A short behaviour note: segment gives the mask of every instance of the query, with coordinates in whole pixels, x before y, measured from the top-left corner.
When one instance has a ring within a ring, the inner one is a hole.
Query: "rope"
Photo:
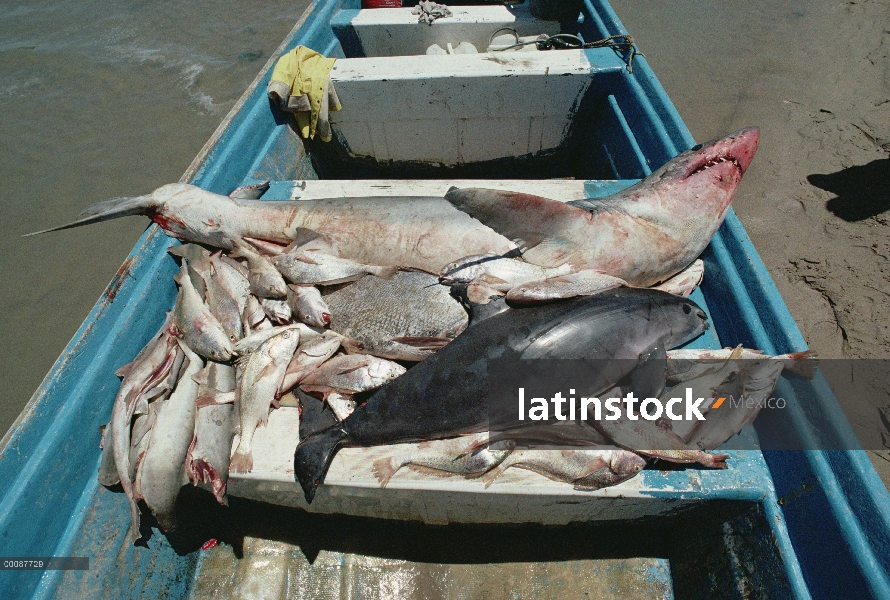
[[[504,51],[535,44],[538,50],[563,49],[578,49],[611,48],[620,53],[630,53],[627,64],[629,73],[632,73],[633,60],[635,56],[646,56],[637,50],[632,36],[628,34],[621,34],[613,35],[603,39],[585,43],[580,37],[570,34],[558,34],[552,35],[542,34],[534,40],[519,42],[519,36],[515,29],[508,27],[504,27],[495,31],[489,38],[489,46],[497,34],[503,31],[511,31],[515,36],[517,43],[501,48],[494,49],[491,51]]]

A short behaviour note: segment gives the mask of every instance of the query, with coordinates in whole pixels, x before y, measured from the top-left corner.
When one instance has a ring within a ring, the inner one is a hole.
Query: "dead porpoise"
[[[704,249],[723,220],[736,189],[755,152],[759,136],[758,128],[748,128],[681,153],[635,186],[605,198],[567,204],[530,195],[470,189],[449,191],[447,201],[439,197],[381,197],[283,201],[234,199],[180,183],[164,185],[147,196],[111,199],[87,208],[75,222],[45,231],[69,228],[128,215],[146,215],[177,239],[230,249],[239,237],[287,244],[306,236],[312,249],[371,265],[394,265],[438,273],[449,263],[471,255],[508,253],[521,247],[525,261],[548,268],[570,262],[577,269],[594,270],[641,287],[658,283],[684,269]]]
[[[311,502],[338,448],[342,446],[367,446],[440,439],[479,431],[488,424],[488,361],[495,358],[638,359],[656,346],[672,348],[695,338],[707,328],[706,314],[692,301],[662,291],[621,288],[600,295],[534,307],[508,310],[473,325],[442,349],[379,390],[342,422],[302,440],[295,453],[295,476],[303,488],[307,501]],[[633,370],[634,360],[615,360],[613,372],[599,374],[604,390]]]

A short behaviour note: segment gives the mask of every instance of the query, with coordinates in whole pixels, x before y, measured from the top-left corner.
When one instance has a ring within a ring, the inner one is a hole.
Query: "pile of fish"
[[[480,189],[452,189],[443,197],[382,197],[287,201],[259,201],[269,184],[240,188],[227,198],[186,184],[168,184],[146,196],[113,199],[90,207],[63,229],[135,214],[146,215],[183,244],[170,250],[180,258],[179,295],[166,323],[134,361],[119,370],[122,382],[105,435],[100,481],[107,485],[121,484],[129,499],[135,532],[142,502],[166,531],[175,527],[175,498],[183,482],[208,483],[223,504],[228,473],[252,470],[252,439],[285,394],[293,389],[301,402],[301,440],[295,455],[294,472],[310,503],[339,447],[416,443],[372,464],[382,486],[402,467],[483,478],[488,486],[510,467],[529,469],[584,490],[615,484],[641,471],[648,457],[722,468],[727,455],[707,453],[752,421],[757,412],[736,411],[734,421],[715,419],[687,430],[643,421],[577,423],[547,432],[545,442],[570,440],[585,447],[556,452],[516,448],[516,438],[487,439],[485,361],[494,358],[618,358],[631,367],[602,375],[591,394],[619,393],[636,371],[659,374],[646,393],[663,393],[666,381],[699,388],[706,397],[728,389],[747,395],[769,394],[783,368],[805,357],[789,356],[777,361],[743,349],[701,353],[671,350],[700,335],[708,327],[705,314],[687,297],[703,279],[703,263],[697,259],[719,227],[757,147],[759,131],[752,127],[683,152],[635,186],[604,199],[561,202],[526,194]],[[719,359],[702,367],[699,358]]]

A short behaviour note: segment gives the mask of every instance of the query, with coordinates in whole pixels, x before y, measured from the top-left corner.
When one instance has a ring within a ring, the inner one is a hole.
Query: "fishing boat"
[[[263,199],[307,199],[339,196],[442,195],[451,185],[501,188],[565,200],[602,197],[631,185],[695,142],[644,58],[629,43],[593,48],[489,50],[504,33],[520,43],[530,36],[568,34],[583,40],[624,40],[628,33],[605,0],[585,0],[578,19],[561,23],[534,19],[525,5],[451,7],[452,16],[425,26],[409,8],[361,10],[357,0],[316,0],[188,168],[182,180],[220,194],[268,179],[273,183]],[[182,509],[219,539],[238,539],[246,530],[278,539],[309,540],[346,552],[335,532],[366,526],[476,540],[496,534],[504,524],[544,527],[552,544],[604,536],[615,543],[589,543],[588,556],[622,559],[616,567],[597,574],[608,582],[631,576],[631,564],[666,597],[890,597],[890,497],[862,450],[749,450],[763,437],[797,440],[806,448],[815,430],[836,447],[856,447],[855,435],[823,379],[798,384],[815,387],[816,404],[804,407],[791,401],[781,423],[762,418],[727,445],[728,470],[646,470],[628,482],[593,492],[581,492],[524,471],[486,488],[478,482],[454,478],[431,480],[406,471],[382,489],[368,471],[368,450],[347,447],[338,455],[314,503],[307,505],[292,474],[297,409],[282,406],[257,433],[254,471],[229,478],[230,508],[214,507],[199,496]],[[147,229],[0,446],[0,555],[8,557],[89,556],[89,570],[8,570],[0,580],[3,598],[193,597],[217,566],[188,539],[155,534],[143,548],[130,543],[126,497],[97,484],[100,430],[108,421],[119,382],[114,371],[132,358],[160,326],[174,302],[176,263],[165,250],[175,242],[154,224]],[[773,354],[806,350],[806,344],[738,218],[731,210],[703,256],[707,277],[692,298],[708,313],[712,326],[694,347],[719,348],[741,344]],[[330,74],[344,109],[331,114],[332,142],[303,142],[283,114],[271,109],[265,92],[275,58],[300,44],[339,59]],[[791,399],[800,391],[784,380],[775,393]],[[270,529],[250,521],[261,514],[278,524]],[[457,51],[466,42],[477,52]]]

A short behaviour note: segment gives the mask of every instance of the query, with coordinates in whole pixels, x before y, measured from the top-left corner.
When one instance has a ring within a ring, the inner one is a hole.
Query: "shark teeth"
[[[709,160],[703,165],[695,170],[692,174],[698,173],[718,164],[726,162],[730,162],[735,165],[741,171],[741,167],[736,159],[730,156],[720,156],[715,159]]]

